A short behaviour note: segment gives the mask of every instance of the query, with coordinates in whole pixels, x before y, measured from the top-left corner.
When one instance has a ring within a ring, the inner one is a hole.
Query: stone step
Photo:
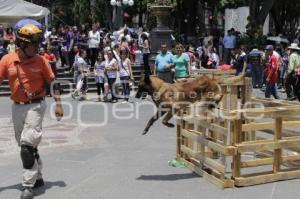
[[[63,90],[73,89],[77,86],[73,83],[73,73],[69,73],[68,70],[60,68],[58,68],[57,71],[57,79],[63,81],[65,81],[65,83],[62,82],[61,85]],[[133,73],[135,84],[136,86],[139,82],[140,78],[141,78],[143,73],[142,69],[142,65],[138,64],[134,64],[133,66],[132,64]],[[8,80],[5,80],[2,83],[1,87],[0,85],[0,96],[5,96],[10,95],[10,91],[9,84]],[[94,76],[89,76],[88,79],[89,92],[95,92],[96,90],[96,84]],[[71,84],[71,89],[70,87]]]

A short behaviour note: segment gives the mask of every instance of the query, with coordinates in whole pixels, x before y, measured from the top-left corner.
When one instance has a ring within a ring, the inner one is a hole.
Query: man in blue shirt
[[[154,75],[157,75],[157,77],[168,83],[173,83],[173,74],[171,68],[173,65],[173,54],[170,52],[168,52],[168,49],[166,44],[162,44],[161,47],[161,52],[156,56],[155,63]]]
[[[230,29],[232,30],[228,30],[228,35],[225,36],[223,40],[224,50],[224,56],[223,60],[226,64],[230,64],[231,58],[231,52],[234,48],[235,50],[236,40],[236,36],[234,34],[234,29]]]

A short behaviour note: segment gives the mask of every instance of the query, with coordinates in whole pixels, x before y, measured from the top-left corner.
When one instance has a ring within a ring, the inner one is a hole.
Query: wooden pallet
[[[253,98],[243,103],[235,98],[234,93],[229,92],[236,91],[230,87],[227,100],[231,100],[231,103],[224,101],[221,108],[216,110],[218,114],[209,112],[205,112],[195,115],[190,115],[189,113],[196,113],[188,109],[177,121],[177,159],[186,162],[188,168],[221,188],[237,186],[247,186],[296,178],[300,178],[300,131],[294,128],[300,128],[300,104],[281,100],[268,100],[260,98]],[[235,101],[237,104],[230,104]],[[246,107],[242,106],[248,103]],[[246,89],[242,92],[247,92]]]

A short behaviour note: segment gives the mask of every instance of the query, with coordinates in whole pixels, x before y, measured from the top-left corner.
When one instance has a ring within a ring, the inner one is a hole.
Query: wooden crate
[[[192,72],[191,76],[193,77],[196,77],[201,75],[205,75],[209,76],[213,78],[224,77],[224,76],[226,77],[230,77],[235,76],[236,72],[236,70],[234,69],[227,70],[211,69],[196,69],[192,70]]]
[[[184,161],[187,165],[189,169],[202,176],[221,188],[237,186],[246,186],[297,178],[300,178],[300,130],[295,128],[300,126],[300,104],[298,103],[276,100],[268,100],[260,98],[253,98],[242,108],[233,110],[221,109],[217,109],[214,113],[210,112],[204,112],[193,115],[187,114],[196,112],[188,110],[177,121],[177,159]],[[245,139],[250,136],[252,139]],[[217,157],[213,154],[217,152]]]

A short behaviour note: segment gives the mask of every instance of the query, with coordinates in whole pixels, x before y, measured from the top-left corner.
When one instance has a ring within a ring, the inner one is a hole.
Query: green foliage
[[[265,44],[266,46],[266,36],[263,35],[263,26],[259,25],[250,17],[248,17],[248,23],[246,27],[247,31],[239,38],[237,43],[239,46],[243,46],[249,51],[254,48],[262,48]]]
[[[220,0],[220,3],[221,7],[226,8],[224,7],[234,8],[238,7],[244,4],[244,0]]]
[[[81,24],[85,24],[90,22],[91,19],[89,14],[86,14],[91,12],[90,9],[90,1],[88,0],[76,0],[74,3],[74,15],[77,23]]]
[[[171,6],[175,7],[177,6],[177,2],[174,0],[143,0],[144,3],[145,1],[148,8],[151,6],[157,5],[166,6]]]
[[[103,0],[94,0],[94,4],[92,5],[91,6],[91,15],[92,23],[100,22],[102,24],[104,23],[105,19],[104,20],[105,16],[105,4]]]

